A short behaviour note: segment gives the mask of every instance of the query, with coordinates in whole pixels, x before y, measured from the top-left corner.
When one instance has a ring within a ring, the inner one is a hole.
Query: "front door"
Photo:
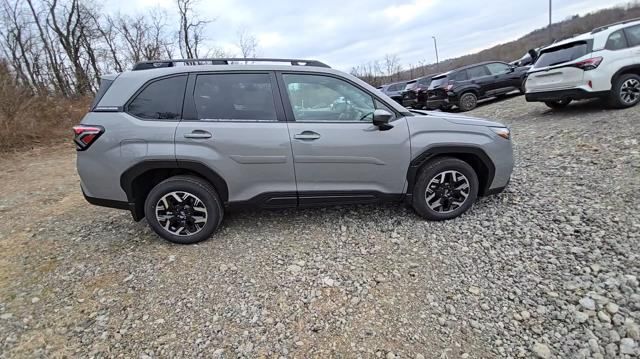
[[[175,136],[176,156],[180,166],[188,168],[190,161],[202,163],[222,177],[228,186],[229,200],[233,205],[242,203],[265,207],[297,206],[296,189],[290,140],[281,101],[276,88],[275,74],[268,72],[191,73],[187,86],[184,109],[184,120],[179,123]]]
[[[519,88],[521,82],[520,75],[514,72],[510,66],[504,63],[497,62],[487,64],[486,66],[494,79],[493,83],[490,86],[491,94],[501,94],[513,91]]]
[[[372,124],[374,109],[386,107],[370,93],[354,84],[327,74],[283,73],[281,77],[284,103],[289,119],[288,123],[294,157],[295,171],[300,206],[330,203],[350,203],[376,201],[381,199],[397,197],[404,192],[410,156],[409,129],[405,118],[395,118],[391,123],[393,128],[383,131]]]

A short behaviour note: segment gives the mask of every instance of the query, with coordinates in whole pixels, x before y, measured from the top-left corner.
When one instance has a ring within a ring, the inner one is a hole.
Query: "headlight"
[[[510,139],[510,131],[508,128],[504,127],[490,127],[491,130],[501,137],[508,140]]]

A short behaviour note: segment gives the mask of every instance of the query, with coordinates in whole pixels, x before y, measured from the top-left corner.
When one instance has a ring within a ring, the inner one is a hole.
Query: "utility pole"
[[[550,45],[553,41],[552,26],[552,0],[549,0],[549,18],[548,35],[549,39],[548,40]]]
[[[438,54],[437,41],[435,36],[432,36],[432,37],[434,44],[436,59],[436,70],[438,70],[439,66],[439,58]]]

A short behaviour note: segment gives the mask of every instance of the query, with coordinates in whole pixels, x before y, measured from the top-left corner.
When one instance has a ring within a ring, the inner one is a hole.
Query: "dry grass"
[[[65,141],[71,144],[72,134],[71,126],[77,124],[89,107],[90,99],[86,98],[70,99],[45,95],[35,95],[29,90],[23,87],[16,82],[9,72],[5,71],[0,66],[0,152],[9,152]]]

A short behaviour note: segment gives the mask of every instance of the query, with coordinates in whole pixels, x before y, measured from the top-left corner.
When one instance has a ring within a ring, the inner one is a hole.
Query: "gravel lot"
[[[640,352],[640,108],[616,111],[600,109],[597,103],[576,104],[561,112],[551,112],[542,104],[527,104],[521,96],[482,106],[470,114],[494,118],[512,126],[518,163],[510,185],[502,195],[481,199],[466,216],[443,223],[425,222],[404,206],[368,206],[289,211],[230,213],[217,236],[194,247],[173,245],[156,237],[144,223],[134,223],[127,213],[88,205],[80,195],[73,148],[42,149],[0,158],[0,344],[0,357],[260,357],[486,358],[491,357],[636,358]]]

